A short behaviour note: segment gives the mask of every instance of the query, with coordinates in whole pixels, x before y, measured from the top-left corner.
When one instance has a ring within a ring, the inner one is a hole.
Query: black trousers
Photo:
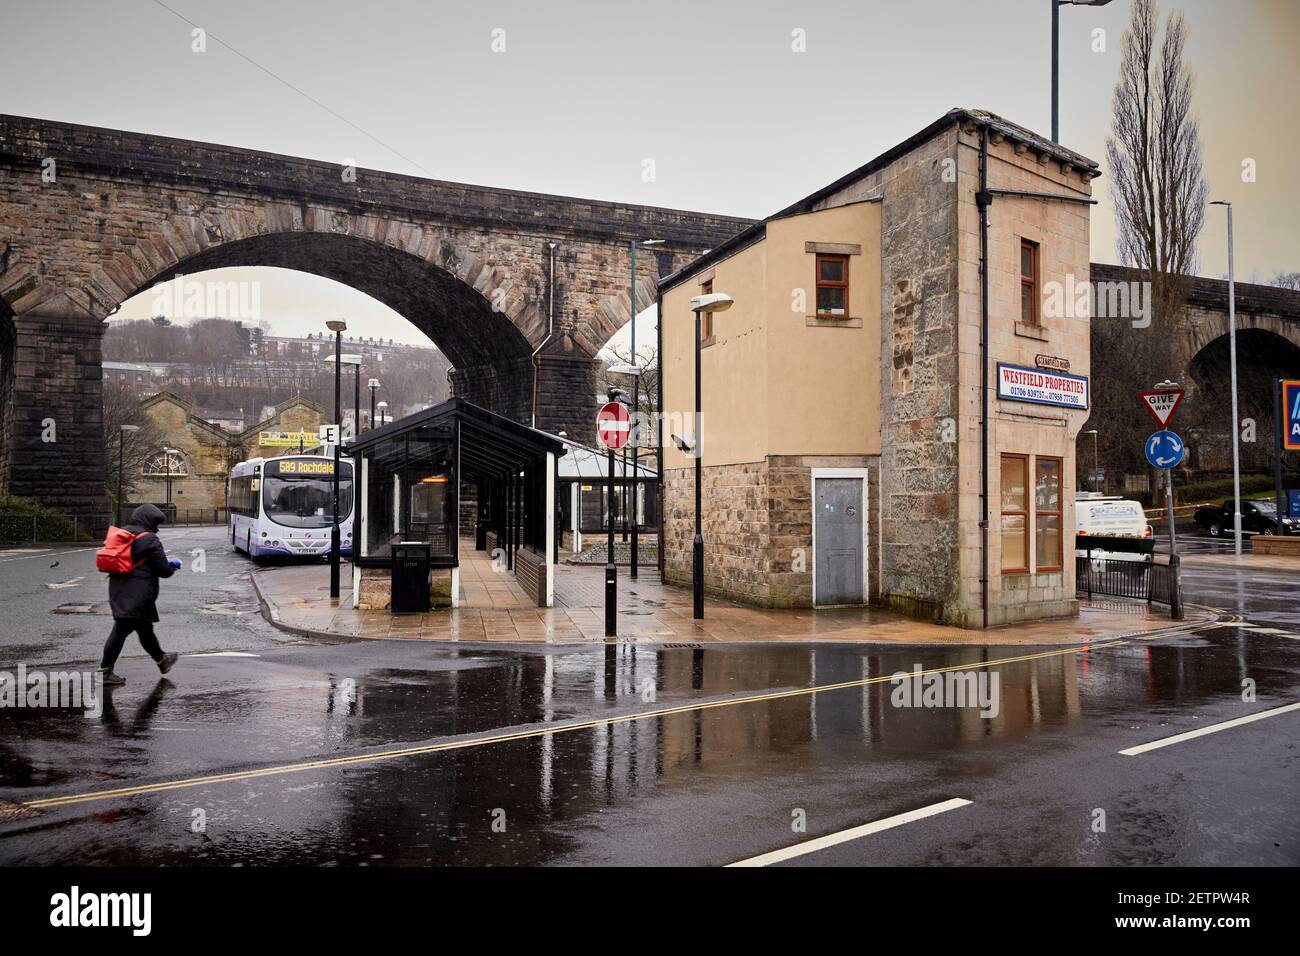
[[[127,637],[133,632],[137,633],[143,648],[156,662],[163,657],[163,651],[154,633],[152,621],[140,619],[115,619],[114,626],[106,642],[101,663],[101,669],[112,670],[124,646]]]

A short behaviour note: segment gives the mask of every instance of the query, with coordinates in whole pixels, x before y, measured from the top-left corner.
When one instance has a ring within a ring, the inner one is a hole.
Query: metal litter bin
[[[431,609],[430,591],[431,544],[427,542],[400,542],[393,545],[393,562],[391,572],[391,609],[393,613],[414,612],[427,612]]]

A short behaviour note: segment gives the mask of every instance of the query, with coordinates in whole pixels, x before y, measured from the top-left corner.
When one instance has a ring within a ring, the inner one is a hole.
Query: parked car
[[[1273,535],[1278,534],[1279,526],[1276,505],[1272,499],[1241,499],[1241,521],[1243,533]],[[1194,521],[1198,527],[1205,529],[1213,538],[1234,532],[1234,521],[1233,500],[1226,500],[1222,506],[1210,505],[1199,507],[1194,514]],[[1281,519],[1281,533],[1286,534],[1293,533],[1298,520],[1284,515]]]
[[[1114,560],[1134,562],[1144,562],[1154,547],[1152,528],[1148,523],[1142,504],[1138,501],[1091,493],[1082,493],[1076,496],[1075,506],[1076,520],[1076,554],[1100,560]]]

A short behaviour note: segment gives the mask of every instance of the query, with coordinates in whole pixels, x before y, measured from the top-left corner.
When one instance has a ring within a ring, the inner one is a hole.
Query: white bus
[[[231,471],[228,490],[230,539],[233,547],[253,557],[327,557],[330,552],[332,517],[334,462],[332,456],[298,454],[266,459],[256,458],[238,463]],[[352,554],[353,510],[353,466],[349,459],[341,459],[339,476],[341,555]]]

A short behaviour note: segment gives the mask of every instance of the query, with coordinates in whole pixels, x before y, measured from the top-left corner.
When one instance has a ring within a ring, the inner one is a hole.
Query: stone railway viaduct
[[[348,284],[387,304],[427,334],[453,362],[452,393],[537,427],[581,437],[591,430],[596,351],[629,318],[630,240],[663,239],[638,257],[638,306],[654,301],[656,281],[750,224],[739,218],[473,186],[360,169],[352,177],[339,165],[230,147],[0,114],[0,493],[32,498],[74,514],[106,512],[100,345],[106,319],[122,302],[161,281],[223,266],[276,266],[317,274]]]
[[[352,182],[340,165],[177,139],[0,115],[0,493],[28,497],[78,515],[106,513],[101,353],[104,320],[126,299],[174,276],[229,266],[278,266],[321,275],[355,287],[392,307],[428,335],[453,362],[452,392],[521,421],[590,438],[596,351],[629,317],[629,241],[655,238],[666,242],[643,250],[639,260],[638,305],[653,301],[656,281],[752,223],[738,218],[481,187],[358,169]],[[1258,332],[1266,349],[1300,356],[1300,293],[1237,283],[1237,326]],[[1197,278],[1190,284],[1178,351],[1185,368],[1226,333],[1226,282]],[[1093,282],[1129,282],[1139,277],[1131,269],[1093,263]],[[1119,383],[1130,390],[1148,383]]]

